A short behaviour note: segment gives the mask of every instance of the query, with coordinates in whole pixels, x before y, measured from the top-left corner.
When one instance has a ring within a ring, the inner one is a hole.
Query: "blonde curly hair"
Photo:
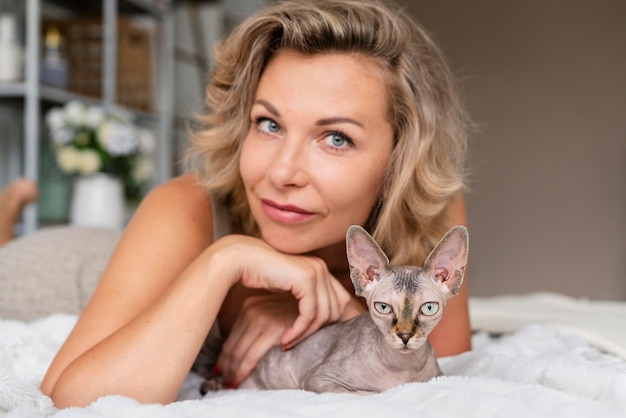
[[[421,264],[447,228],[445,214],[452,197],[464,188],[467,117],[460,103],[454,78],[440,50],[422,28],[395,5],[378,1],[342,0],[308,0],[304,1],[281,1],[268,6],[243,22],[224,40],[216,45],[214,52],[216,62],[206,96],[209,112],[197,118],[192,130],[188,159],[213,197],[228,205],[234,218],[247,234],[258,235],[259,231],[250,212],[239,170],[239,157],[242,143],[250,127],[250,111],[261,75],[267,62],[278,50],[287,49],[304,54],[335,53],[357,53],[369,58],[383,68],[390,94],[390,121],[395,130],[394,146],[383,183],[383,191],[366,227],[395,264]]]

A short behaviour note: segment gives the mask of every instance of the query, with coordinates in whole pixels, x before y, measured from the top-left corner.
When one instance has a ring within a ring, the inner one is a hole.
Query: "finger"
[[[326,279],[325,284],[329,295],[328,306],[328,318],[327,322],[336,322],[340,317],[340,313],[342,309],[340,305],[340,294],[333,284],[334,280],[331,275],[328,281]]]
[[[314,322],[317,316],[317,293],[314,286],[301,285],[304,282],[310,285],[310,281],[303,280],[298,282],[291,290],[292,294],[298,299],[298,316],[291,327],[287,328],[281,338],[281,345],[286,349],[290,348],[298,342],[305,338],[312,333],[311,326]]]
[[[314,316],[309,317],[305,317],[301,311],[299,316],[293,326],[286,330],[286,331],[281,339],[281,343],[284,349],[290,349],[294,346],[319,329],[322,325],[330,320],[333,322],[340,320],[348,306],[351,300],[351,296],[339,281],[331,277],[331,280],[325,282],[333,289],[329,292],[326,292],[329,298],[325,299],[328,303],[332,297],[333,301],[330,315],[328,309],[322,309],[323,313],[316,312]],[[318,307],[325,306],[322,304],[318,304]]]
[[[281,338],[281,345],[284,350],[288,350],[312,334],[317,328],[313,324],[314,317],[306,315],[299,315],[293,325],[287,329]]]
[[[289,350],[302,341],[311,335],[320,328],[327,321],[323,320],[328,316],[326,315],[321,316],[316,314],[319,304],[316,308],[315,312],[310,315],[300,314],[294,323],[292,327],[288,328],[283,335],[281,342],[283,350]]]
[[[334,292],[330,283],[330,273],[325,272],[324,276],[320,278],[319,283],[320,281],[321,292],[318,292],[319,298],[318,296],[320,306],[318,314],[318,320],[323,321],[322,324],[327,322],[331,319],[333,311],[335,308],[335,297]]]
[[[251,335],[254,333],[254,329],[250,329],[247,322],[243,321],[238,318],[233,326],[233,328],[223,344],[221,352],[217,362],[222,375],[225,379],[229,379],[234,375],[238,358],[243,357],[242,351],[246,349],[241,341],[243,335]]]
[[[250,346],[245,355],[241,360],[237,362],[236,367],[232,376],[227,382],[232,387],[237,387],[247,378],[265,355],[268,352],[278,344],[275,338],[272,342],[259,338]]]
[[[243,334],[237,341],[233,343],[232,350],[228,357],[228,365],[222,375],[230,387],[235,387],[245,379],[252,371],[256,366],[260,360],[269,350],[278,345],[280,336],[284,330],[284,327],[275,323],[271,323],[266,326],[254,327],[248,332]]]
[[[336,320],[342,318],[346,310],[350,304],[352,300],[353,293],[349,292],[338,280],[333,279],[331,282],[332,288],[333,286],[335,296],[337,299],[337,305],[339,309],[338,316]]]
[[[325,324],[335,322],[340,319],[342,312],[344,308],[341,301],[345,292],[342,285],[326,270],[324,272],[324,277],[319,281],[321,289],[318,293],[319,308],[317,320],[313,324],[320,327]]]
[[[345,293],[341,285],[328,271],[324,263],[316,266],[315,275],[311,281],[300,281],[303,282],[313,282],[316,293],[316,310],[313,317],[305,317],[300,309],[300,316],[296,321],[300,320],[300,323],[294,323],[293,327],[287,331],[281,340],[284,349],[289,349],[313,333],[326,323],[338,320],[340,316],[337,295],[337,291],[332,283],[337,283],[341,291]],[[299,324],[304,330],[298,335],[296,335]]]

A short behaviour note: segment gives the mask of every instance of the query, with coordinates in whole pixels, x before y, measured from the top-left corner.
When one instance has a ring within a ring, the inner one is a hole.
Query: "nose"
[[[414,333],[411,333],[403,332],[397,334],[398,336],[403,342],[405,346],[407,345],[409,341],[414,335]]]
[[[288,187],[304,187],[308,182],[308,171],[306,141],[288,138],[277,145],[270,164],[268,170],[267,174],[270,181],[274,186],[279,188]]]

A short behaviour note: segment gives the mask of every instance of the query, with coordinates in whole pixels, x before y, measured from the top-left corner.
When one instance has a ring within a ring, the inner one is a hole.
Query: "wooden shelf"
[[[161,5],[154,1],[146,0],[119,0],[118,9],[120,13],[127,14],[145,14],[147,13],[159,18],[163,17],[168,11],[168,7]],[[103,8],[102,0],[47,0],[48,2],[81,14],[93,14],[98,15],[102,14]]]
[[[63,104],[72,100],[78,100],[88,104],[96,105],[102,103],[102,99],[78,94],[64,89],[42,85],[40,87],[40,99],[51,104]],[[0,83],[0,98],[11,98],[24,99],[26,92],[26,84],[22,82],[16,82],[12,83]],[[149,111],[141,110],[126,106],[120,105],[115,105],[118,107],[135,115],[136,117],[144,119],[158,119],[162,114],[158,111]]]
[[[25,93],[26,89],[25,83],[21,82],[4,82],[0,84],[0,97],[10,98],[23,97]]]
[[[23,15],[24,41],[24,81],[0,83],[0,100],[12,107],[21,108],[23,115],[21,131],[17,130],[9,140],[19,145],[9,158],[21,160],[19,172],[8,174],[25,176],[39,182],[40,178],[39,167],[41,137],[44,130],[43,121],[46,106],[60,106],[71,100],[79,100],[86,103],[107,106],[118,106],[116,95],[117,82],[118,20],[120,16],[140,14],[154,17],[162,25],[157,32],[158,53],[154,63],[157,73],[155,83],[156,95],[153,110],[140,110],[127,106],[120,106],[135,115],[140,123],[145,123],[157,130],[157,144],[154,158],[156,167],[154,184],[159,184],[171,177],[173,170],[172,154],[174,59],[174,22],[171,3],[147,0],[24,0],[17,11]],[[103,45],[102,66],[102,98],[78,94],[66,89],[44,85],[40,83],[41,48],[43,7],[44,3],[66,10],[73,15],[102,16]],[[37,205],[29,205],[24,214],[22,228],[24,233],[29,233],[38,228]]]

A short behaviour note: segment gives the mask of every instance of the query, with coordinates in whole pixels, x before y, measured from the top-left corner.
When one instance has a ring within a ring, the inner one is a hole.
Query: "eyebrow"
[[[319,126],[324,126],[339,123],[349,123],[360,127],[364,127],[360,122],[354,119],[347,117],[330,117],[318,120],[316,124]],[[254,102],[254,104],[262,105],[264,107],[271,113],[276,116],[280,116],[280,114],[276,108],[271,104],[265,100],[259,99]]]
[[[351,118],[345,117],[334,117],[332,118],[328,118],[322,119],[317,122],[317,125],[321,126],[334,124],[339,123],[350,123],[356,125],[360,127],[364,127],[363,126],[360,122]]]
[[[280,116],[279,112],[278,111],[275,107],[265,100],[261,99],[254,101],[253,105],[261,105],[265,107],[269,112],[276,116]]]

